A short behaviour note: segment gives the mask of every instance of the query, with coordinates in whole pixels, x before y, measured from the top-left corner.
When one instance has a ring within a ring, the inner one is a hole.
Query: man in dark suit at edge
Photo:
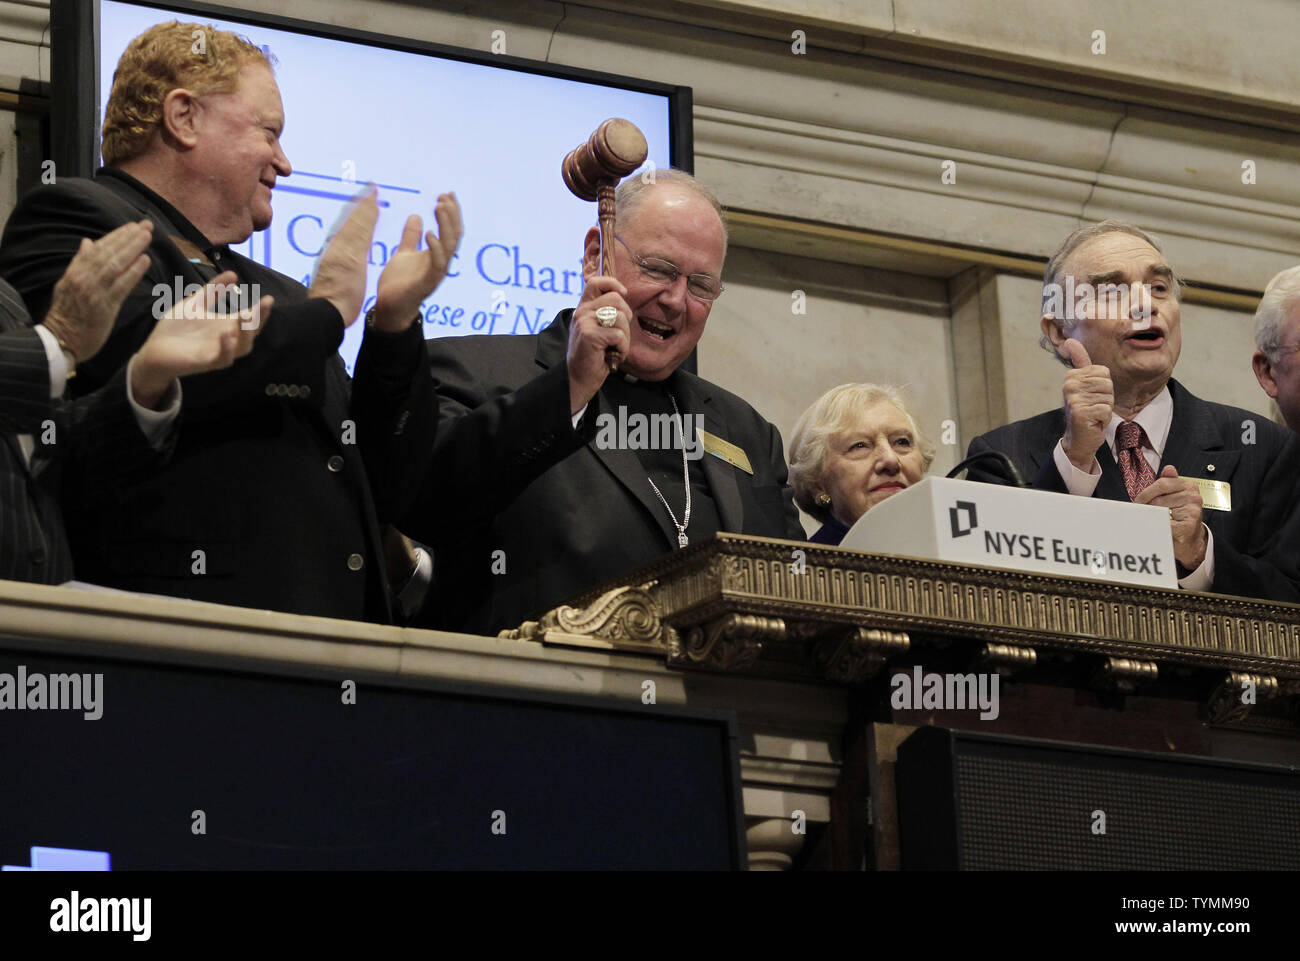
[[[155,224],[145,280],[128,296],[108,343],[74,382],[82,393],[104,384],[154,329],[158,300],[153,291],[207,282],[221,270],[234,270],[240,286],[274,296],[276,317],[249,355],[227,370],[185,379],[185,427],[170,465],[130,492],[121,512],[72,511],[68,525],[79,576],[110,586],[288,612],[384,622],[394,619],[388,566],[397,581],[411,572],[404,552],[384,543],[362,461],[387,441],[351,430],[350,384],[337,351],[345,330],[359,315],[366,285],[366,258],[378,214],[374,192],[357,205],[321,257],[310,289],[229,249],[272,223],[272,187],[292,170],[279,141],[286,120],[268,56],[244,38],[206,26],[173,22],[155,26],[130,42],[117,67],[102,130],[105,165],[92,180],[61,178],[24,196],[8,222],[0,249],[0,274],[18,289],[38,317],[81,241],[143,217]],[[411,217],[401,247],[383,269],[375,314],[409,319],[441,279],[460,233],[419,250],[420,223]],[[454,197],[439,199],[439,225],[447,225]]]
[[[1138,228],[1115,220],[1074,230],[1049,260],[1044,279],[1042,342],[1070,367],[1063,382],[1064,407],[989,432],[971,441],[968,455],[994,449],[1009,456],[1038,489],[1168,507],[1179,583],[1182,588],[1300,602],[1300,446],[1293,434],[1248,411],[1198,399],[1171,377],[1181,349],[1180,287],[1155,240]],[[972,479],[993,479],[983,469],[970,471]]]
[[[741,398],[679,368],[700,340],[713,302],[720,293],[727,238],[721,209],[711,192],[688,174],[660,170],[650,184],[635,175],[621,183],[617,196],[616,277],[599,276],[599,229],[586,233],[583,268],[586,286],[576,308],[562,311],[544,331],[532,336],[489,335],[433,340],[427,348],[432,377],[410,395],[383,387],[410,383],[409,371],[425,367],[425,347],[414,332],[402,338],[367,338],[356,371],[356,391],[383,396],[389,432],[437,403],[441,421],[420,459],[371,480],[399,528],[435,548],[434,592],[421,620],[430,626],[483,633],[509,628],[641,563],[721,531],[802,539],[778,431]],[[632,435],[651,422],[671,425],[671,442],[655,444]],[[611,373],[606,350],[617,357],[618,373]]]
[[[94,475],[98,481],[64,493],[71,499],[111,510],[120,490],[156,470],[174,446],[182,396],[178,376],[224,367],[246,353],[269,315],[270,298],[244,311],[224,317],[207,309],[212,289],[201,290],[160,320],[144,345],[100,390],[71,403],[62,398],[79,362],[95,356],[107,338],[124,298],[149,266],[144,252],[153,237],[151,221],[125,224],[96,242],[85,241],[54,289],[51,305],[41,323],[35,325],[14,289],[0,280],[0,440],[0,578],[58,584],[73,579],[74,571],[59,501],[63,468],[72,464],[78,476]]]

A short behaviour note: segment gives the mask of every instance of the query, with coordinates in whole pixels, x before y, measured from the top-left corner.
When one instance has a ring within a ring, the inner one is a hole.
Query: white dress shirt
[[[126,386],[128,399],[136,420],[150,445],[156,450],[160,450],[166,441],[169,431],[179,412],[181,404],[181,388],[178,380],[174,380],[165,398],[168,402],[163,411],[155,411],[144,407],[137,402],[131,391],[131,366],[136,361],[133,355],[127,369]],[[66,387],[69,372],[67,360],[54,334],[38,323],[34,329],[44,345],[50,369],[50,398],[56,399],[62,396]],[[26,463],[30,465],[35,448],[35,440],[32,434],[21,434],[18,438]]]
[[[1171,394],[1167,386],[1132,419],[1143,428],[1146,441],[1141,448],[1142,454],[1158,479],[1163,452],[1168,439],[1173,417],[1173,403]],[[1063,439],[1055,447],[1053,460],[1070,494],[1088,497],[1092,496],[1100,479],[1101,469],[1094,455],[1089,472],[1080,471],[1067,457]],[[1211,588],[1214,576],[1213,533],[1202,523],[1207,535],[1206,555],[1201,565],[1179,581],[1180,587],[1190,590],[1206,591]],[[1106,440],[1117,466],[1119,462],[1116,444],[1117,430],[1123,419],[1113,412],[1111,420],[1106,429]]]

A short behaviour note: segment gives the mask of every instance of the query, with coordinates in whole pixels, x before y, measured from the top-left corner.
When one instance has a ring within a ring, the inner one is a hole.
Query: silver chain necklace
[[[686,500],[682,522],[678,523],[676,515],[664,496],[649,476],[647,478],[653,490],[668,512],[672,521],[678,532],[678,544],[680,549],[688,546],[689,541],[686,531],[689,524],[691,512],[691,488],[685,443],[683,422],[673,394],[669,392],[669,396],[677,423],[682,444],[682,452],[683,474]]]

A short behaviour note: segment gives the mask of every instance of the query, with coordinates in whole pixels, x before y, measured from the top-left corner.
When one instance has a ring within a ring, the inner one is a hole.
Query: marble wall
[[[700,353],[700,372],[748,398],[787,435],[802,409],[827,387],[846,380],[878,379],[903,385],[932,436],[948,418],[958,424],[958,444],[939,447],[936,469],[950,466],[973,434],[1059,403],[1061,368],[1037,347],[1038,284],[1044,259],[1077,224],[1113,216],[1135,221],[1161,235],[1172,263],[1195,284],[1184,307],[1185,338],[1178,375],[1194,392],[1269,415],[1272,408],[1249,372],[1253,302],[1274,272],[1300,261],[1300,61],[1293,55],[1300,5],[1292,0],[1148,0],[1138,17],[1128,0],[672,0],[649,6],[627,0],[454,2],[450,0],[285,0],[275,12],[290,17],[488,51],[494,30],[505,30],[507,54],[693,87],[696,169],[736,215],[725,295],[715,308]],[[0,2],[0,92],[49,77],[47,11],[39,4]],[[806,314],[790,311],[795,290],[805,291]]]

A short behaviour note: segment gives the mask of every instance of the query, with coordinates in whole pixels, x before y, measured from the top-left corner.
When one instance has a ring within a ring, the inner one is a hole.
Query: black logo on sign
[[[978,525],[975,503],[957,500],[954,507],[949,509],[952,538],[969,535]],[[962,520],[963,513],[967,520],[967,524],[963,525]]]

